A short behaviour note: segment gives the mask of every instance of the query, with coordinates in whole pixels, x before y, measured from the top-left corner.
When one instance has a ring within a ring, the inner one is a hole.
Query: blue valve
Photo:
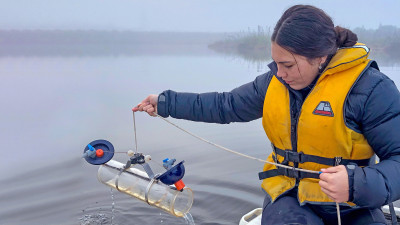
[[[163,167],[167,170],[171,169],[176,160],[177,159],[171,159],[167,158],[163,160]]]
[[[96,157],[96,151],[94,147],[92,145],[88,144],[88,146],[89,150],[85,151],[83,154],[82,158],[91,157],[89,158],[95,159]]]
[[[90,151],[95,151],[95,149],[92,145],[88,144],[88,147]]]

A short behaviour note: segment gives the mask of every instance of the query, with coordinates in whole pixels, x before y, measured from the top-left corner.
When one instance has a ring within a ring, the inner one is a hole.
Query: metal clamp
[[[121,192],[122,192],[119,188],[119,184],[118,186],[120,175],[127,169],[121,169],[117,176],[116,177],[115,183],[116,189]]]
[[[156,181],[157,180],[153,178],[153,180],[152,178],[146,188],[145,197],[145,202],[149,204],[150,205],[148,197],[149,193],[150,190],[153,185]]]
[[[131,160],[128,160],[125,166],[121,169],[120,170],[120,171],[116,177],[115,184],[117,190],[121,192],[122,192],[119,188],[119,179],[121,174],[125,171],[130,168],[131,164]]]

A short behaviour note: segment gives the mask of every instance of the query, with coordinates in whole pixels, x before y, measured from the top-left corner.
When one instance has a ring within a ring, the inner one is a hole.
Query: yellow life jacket
[[[292,166],[316,171],[336,165],[354,162],[362,166],[368,165],[368,161],[374,153],[364,136],[346,126],[344,112],[344,104],[354,84],[370,63],[368,57],[369,49],[360,43],[352,47],[339,49],[325,69],[304,101],[297,120],[297,133],[292,132],[289,92],[288,88],[273,75],[265,97],[262,122],[266,133],[273,146],[273,152],[268,157],[267,161],[282,163]],[[264,167],[264,172],[260,173],[260,179],[264,179],[261,186],[269,195],[274,202],[278,197],[296,186],[298,181],[298,199],[300,204],[311,203],[322,203],[333,202],[326,194],[322,192],[318,182],[319,178],[318,174],[310,175],[293,170],[280,168],[266,163]],[[297,152],[292,151],[291,135],[297,135]],[[349,206],[355,204],[348,202]]]

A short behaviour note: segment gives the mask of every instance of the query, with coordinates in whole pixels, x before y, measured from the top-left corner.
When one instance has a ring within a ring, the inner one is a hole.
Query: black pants
[[[285,195],[280,197],[273,203],[271,203],[269,196],[266,196],[263,207],[262,220],[262,225],[274,225],[293,224],[316,225],[322,225],[326,224],[331,225],[337,225],[338,223],[337,219],[336,206],[328,205],[329,206],[307,204],[301,207],[297,199],[297,189],[296,191],[292,191]],[[379,209],[360,208],[356,209],[344,206],[340,206],[341,212],[341,223],[344,225],[350,224],[348,225],[386,224],[386,221],[383,212]]]

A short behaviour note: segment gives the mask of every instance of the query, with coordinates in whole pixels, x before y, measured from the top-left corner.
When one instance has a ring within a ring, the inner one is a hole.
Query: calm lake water
[[[250,81],[267,69],[266,63],[258,66],[237,59],[211,54],[198,56],[171,56],[103,57],[0,57],[1,94],[0,141],[2,148],[0,186],[0,225],[49,224],[110,224],[112,204],[110,188],[97,181],[97,166],[90,165],[80,157],[86,145],[95,139],[105,139],[112,142],[117,152],[135,148],[131,108],[149,94],[169,89],[187,92],[228,91]],[[262,205],[263,195],[257,173],[262,170],[262,163],[257,162],[227,153],[191,137],[160,119],[137,113],[136,118],[138,145],[139,151],[152,156],[154,162],[150,164],[154,170],[162,171],[158,165],[166,157],[185,160],[186,174],[183,180],[194,192],[195,199],[191,213],[196,224],[237,224],[244,213]],[[204,138],[235,150],[260,158],[266,158],[270,151],[269,142],[264,133],[260,120],[224,125],[197,123],[169,118],[175,123]],[[184,219],[172,216],[124,194],[114,191],[115,204],[113,224],[186,224]],[[400,67],[383,67],[382,70],[400,86]],[[124,163],[128,158],[120,153],[114,158]]]

